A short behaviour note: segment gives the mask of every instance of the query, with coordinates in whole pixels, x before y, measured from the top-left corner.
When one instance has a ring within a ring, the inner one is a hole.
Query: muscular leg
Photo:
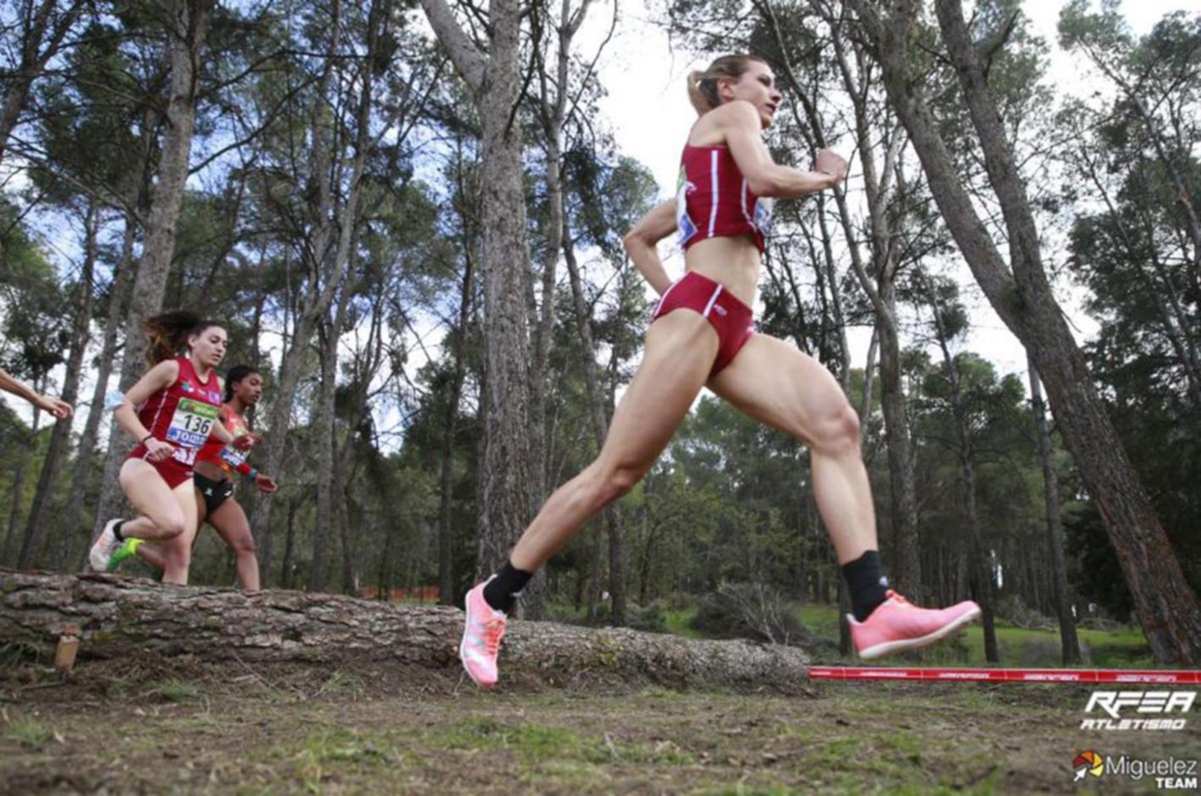
[[[161,571],[165,569],[166,563],[166,554],[162,545],[155,543],[147,543],[139,546],[136,551],[136,555],[147,563]],[[206,518],[207,506],[200,490],[194,487],[197,516],[196,523],[197,533],[193,535],[193,545],[198,532],[199,528]]]
[[[577,532],[578,528],[610,502],[624,494],[644,476],[668,442],[706,380],[718,348],[718,338],[708,321],[695,311],[677,310],[659,318],[648,330],[643,360],[616,410],[600,455],[591,465],[555,491],[513,549],[509,560],[516,569],[532,572],[539,568]]]
[[[789,344],[765,334],[754,334],[731,363],[709,382],[708,387],[740,410],[759,421],[790,434],[806,443],[810,448],[816,501],[841,565],[856,560],[866,551],[878,549],[875,517],[869,480],[860,454],[858,417],[835,379],[824,366]]]
[[[172,490],[175,502],[185,517],[185,531],[162,545],[163,561],[163,571],[162,582],[186,586],[190,564],[192,544],[198,530],[198,515],[193,481],[189,479]]]
[[[238,578],[243,590],[252,592],[260,589],[259,569],[255,544],[248,520],[243,509],[237,501],[231,497],[223,502],[208,518],[209,524],[213,526],[223,540],[235,552]]]
[[[121,529],[122,536],[158,541],[171,539],[183,533],[188,527],[189,513],[181,509],[179,502],[160,474],[152,465],[141,459],[128,459],[122,465],[119,476],[119,482],[125,494],[135,509],[143,515],[122,524]],[[192,481],[184,482],[190,490]]]

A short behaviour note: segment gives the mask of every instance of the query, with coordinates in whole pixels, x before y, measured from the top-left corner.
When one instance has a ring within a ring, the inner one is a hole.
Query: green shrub
[[[721,583],[717,592],[702,597],[690,626],[706,636],[717,638],[742,638],[771,643],[810,646],[816,643],[816,639],[802,624],[778,591],[770,587],[752,583]]]

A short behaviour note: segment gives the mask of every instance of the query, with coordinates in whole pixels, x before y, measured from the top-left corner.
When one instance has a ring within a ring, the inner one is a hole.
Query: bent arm
[[[138,419],[135,407],[143,403],[157,391],[167,388],[177,380],[179,372],[179,364],[174,360],[166,360],[156,365],[145,374],[124,395],[121,403],[114,411],[114,418],[121,429],[140,442],[150,435],[150,431]]]
[[[752,192],[761,197],[796,198],[832,188],[845,177],[845,172],[804,171],[775,163],[761,137],[761,125],[757,112],[749,102],[737,101],[723,106],[720,122],[730,151]]]
[[[676,200],[670,200],[660,204],[643,216],[623,238],[623,244],[632,262],[649,284],[661,295],[672,284],[657,251],[657,243],[676,230]]]

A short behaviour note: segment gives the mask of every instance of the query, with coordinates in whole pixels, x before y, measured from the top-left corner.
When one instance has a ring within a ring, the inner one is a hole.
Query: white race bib
[[[218,420],[219,407],[188,398],[180,398],[166,435],[166,440],[180,447],[195,449],[201,447],[207,439],[213,426]]]

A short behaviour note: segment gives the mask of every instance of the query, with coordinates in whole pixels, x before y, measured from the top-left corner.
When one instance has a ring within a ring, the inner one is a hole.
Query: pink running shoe
[[[494,609],[484,599],[483,592],[486,581],[472,588],[467,594],[465,599],[466,623],[459,650],[460,658],[467,673],[476,684],[484,688],[491,688],[498,680],[497,658],[501,641],[506,630],[507,618],[505,613]]]
[[[848,614],[853,643],[860,658],[867,660],[902,651],[924,647],[948,636],[980,616],[981,610],[974,601],[965,601],[944,609],[924,609],[913,605],[896,592],[888,590],[886,601],[880,605],[861,623]]]

